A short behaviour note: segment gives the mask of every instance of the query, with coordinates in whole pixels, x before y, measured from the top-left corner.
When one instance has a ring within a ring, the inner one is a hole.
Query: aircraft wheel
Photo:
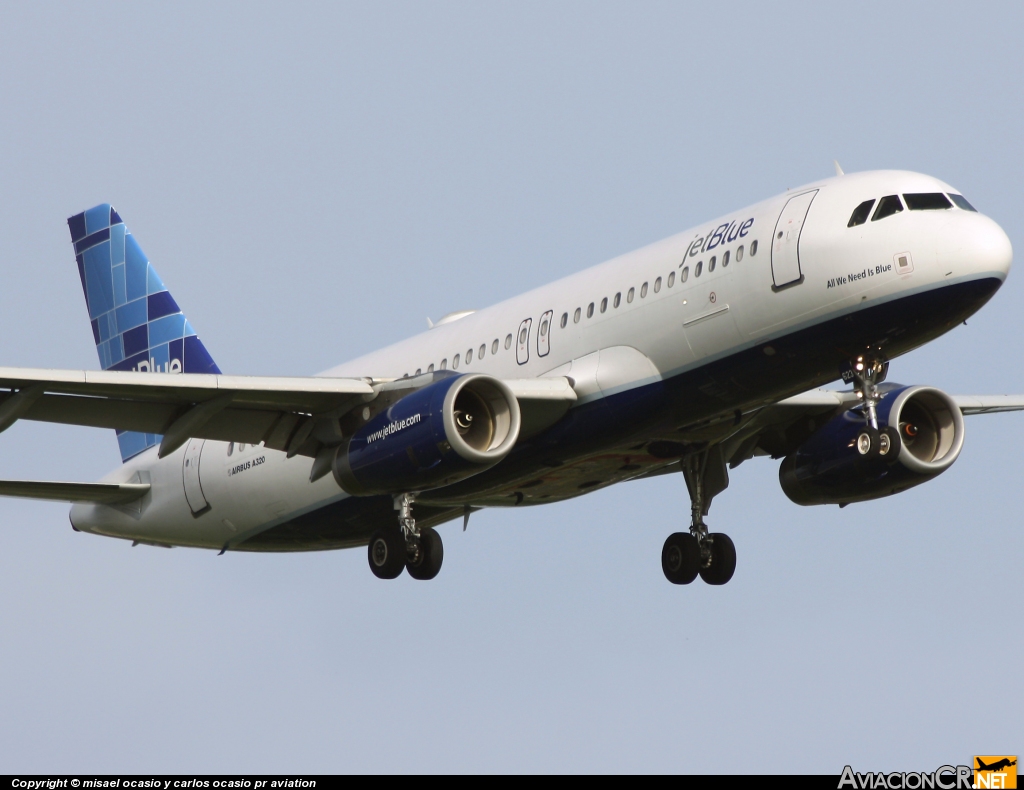
[[[418,555],[415,561],[406,561],[406,567],[410,576],[418,580],[427,580],[435,578],[440,571],[443,560],[443,544],[440,536],[434,529],[427,529],[421,534]]]
[[[869,426],[863,429],[858,435],[856,441],[856,450],[863,460],[869,461],[879,457],[880,451],[880,436],[878,431]]]
[[[698,573],[700,564],[700,548],[697,540],[692,534],[678,532],[669,536],[664,543],[662,554],[662,565],[664,574],[669,581],[675,584],[688,584],[695,580]]]
[[[709,566],[700,568],[700,574],[704,582],[711,585],[724,585],[731,579],[734,573],[736,564],[736,550],[732,541],[725,533],[713,533],[708,535],[711,545],[711,556]]]
[[[398,577],[405,567],[406,557],[406,547],[404,537],[399,529],[396,528],[376,530],[371,537],[368,546],[368,559],[371,571],[380,579],[393,579]]]
[[[888,426],[880,432],[879,441],[880,444],[879,449],[880,455],[887,463],[892,464],[896,463],[900,454],[902,443],[898,429],[892,426]]]

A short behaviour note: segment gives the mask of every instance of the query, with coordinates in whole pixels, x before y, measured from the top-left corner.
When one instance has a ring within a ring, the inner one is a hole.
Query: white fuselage
[[[326,371],[323,376],[397,378],[443,368],[516,379],[557,375],[571,375],[579,399],[575,407],[656,381],[669,379],[754,347],[773,355],[772,340],[914,294],[984,278],[1005,279],[1012,255],[1008,238],[995,222],[979,213],[961,209],[910,211],[848,227],[852,210],[864,200],[906,193],[954,193],[951,187],[931,177],[897,170],[845,175],[795,189],[482,310],[437,325],[426,332]],[[154,448],[132,459],[105,479],[114,482],[151,482],[151,493],[132,506],[76,505],[71,522],[80,530],[147,542],[215,548],[234,547],[251,536],[348,497],[330,474],[310,484],[310,459],[255,447],[209,441],[192,448],[202,494],[211,507],[195,516],[185,493],[184,465],[189,445],[159,461]],[[804,378],[772,382],[771,397],[795,393],[824,382]],[[839,378],[835,369],[825,379]]]

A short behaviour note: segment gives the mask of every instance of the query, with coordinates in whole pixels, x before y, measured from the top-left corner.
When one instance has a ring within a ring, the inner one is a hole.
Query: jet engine
[[[482,374],[447,375],[402,397],[363,423],[335,453],[332,468],[336,481],[347,492],[354,495],[411,493],[444,486],[474,475],[495,465],[510,452],[520,433],[521,417],[518,401],[508,386],[498,379]]]
[[[780,467],[780,482],[784,492],[792,501],[800,505],[845,504],[879,498],[898,493],[935,477],[950,467],[960,454],[964,439],[964,424],[961,411],[949,395],[931,386],[897,386],[881,393],[877,407],[878,431],[871,431],[863,408],[850,409],[830,420],[784,460]],[[877,449],[880,438],[882,453]]]

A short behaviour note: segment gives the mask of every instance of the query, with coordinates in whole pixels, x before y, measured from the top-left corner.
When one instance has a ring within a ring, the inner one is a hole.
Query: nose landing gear
[[[376,530],[371,537],[368,546],[368,560],[371,571],[380,579],[396,579],[405,568],[411,577],[418,580],[431,580],[439,573],[443,560],[443,542],[434,529],[419,530],[412,515],[413,495],[403,494],[395,498],[395,509],[400,512],[397,526]]]
[[[877,414],[877,406],[879,398],[877,385],[886,379],[889,363],[881,352],[862,354],[850,360],[848,368],[842,371],[843,380],[854,385],[855,392],[860,397],[867,423],[863,430],[858,434],[855,446],[858,453],[866,462],[880,458],[891,464],[897,460],[901,449],[901,439],[897,428],[891,425],[880,430]]]
[[[718,586],[727,583],[734,574],[736,561],[735,545],[725,533],[709,533],[703,518],[708,514],[713,497],[728,487],[728,473],[720,446],[716,446],[683,457],[680,463],[691,501],[691,525],[689,533],[673,533],[665,542],[662,553],[662,566],[666,579],[675,584],[689,584],[699,575],[705,583]]]

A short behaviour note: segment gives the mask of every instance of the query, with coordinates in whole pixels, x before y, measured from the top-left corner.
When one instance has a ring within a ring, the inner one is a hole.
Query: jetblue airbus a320
[[[368,547],[369,568],[379,578],[435,578],[444,558],[438,526],[484,507],[523,507],[562,500],[639,477],[682,472],[691,500],[690,528],[668,536],[662,552],[663,573],[674,584],[729,582],[737,565],[734,542],[704,524],[713,498],[728,487],[728,469],[758,455],[780,459],[781,488],[797,505],[845,504],[889,496],[934,478],[955,463],[964,444],[964,414],[1024,409],[1024,396],[952,396],[932,387],[887,383],[888,361],[941,336],[978,311],[1005,282],[1013,254],[1006,233],[950,185],[921,174],[886,170],[838,176],[785,193],[480,311],[451,313],[419,335],[309,378],[224,376],[114,208],[104,203],[67,220],[102,371],[0,368],[0,431],[21,419],[115,429],[124,464],[97,483],[0,481],[0,494],[70,501],[73,529],[152,545],[269,552]],[[819,389],[842,378],[850,389]]]

